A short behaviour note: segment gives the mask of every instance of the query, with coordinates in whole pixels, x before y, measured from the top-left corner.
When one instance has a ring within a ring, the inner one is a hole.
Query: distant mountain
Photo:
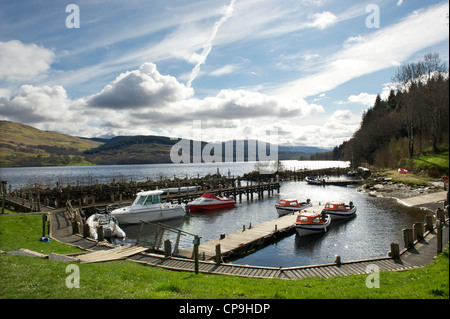
[[[103,143],[87,139],[83,139],[65,134],[43,131],[27,125],[8,121],[0,121],[0,167],[33,166],[79,165],[91,164],[86,162],[82,153],[85,150],[97,147]]]
[[[161,136],[117,136],[109,139],[101,138],[83,138],[52,132],[43,131],[24,124],[5,121],[0,121],[0,167],[29,166],[83,165],[145,164],[162,163],[171,163],[170,153],[173,147],[179,140]],[[298,146],[278,146],[278,156],[279,160],[301,159],[308,158],[312,154],[329,150],[314,147]],[[227,146],[232,145],[233,158],[248,160],[249,141],[245,140],[230,141],[214,144],[216,148],[222,147],[222,161],[225,161],[226,152],[231,149]],[[198,158],[194,159],[194,146],[193,141],[189,141],[189,150],[182,150],[190,153],[190,162],[199,162]],[[260,143],[252,141],[256,148],[253,152],[258,156],[258,147]],[[270,155],[270,144],[261,144],[266,146],[266,155]],[[201,150],[209,143],[201,142]],[[252,154],[250,161],[254,158]]]

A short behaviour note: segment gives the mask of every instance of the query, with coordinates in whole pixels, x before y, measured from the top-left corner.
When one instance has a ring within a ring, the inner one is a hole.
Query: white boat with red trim
[[[300,237],[317,234],[323,233],[327,231],[327,229],[331,222],[331,217],[325,214],[316,212],[302,211],[297,217],[295,224],[295,228],[297,232]]]
[[[348,206],[344,202],[336,201],[330,201],[332,202],[327,202],[322,211],[325,214],[331,215],[333,219],[342,219],[349,218],[355,216],[357,210],[356,206],[353,205],[353,202],[350,202]]]
[[[228,198],[219,197],[211,193],[203,193],[202,196],[186,204],[188,205],[190,211],[203,210],[209,210],[221,208],[231,207],[235,207],[235,199],[231,196]]]
[[[287,198],[279,199],[279,203],[275,205],[275,207],[280,217],[281,216],[282,216],[293,213],[298,212],[304,209],[313,206],[308,198],[305,202],[298,202],[298,200],[294,199]]]

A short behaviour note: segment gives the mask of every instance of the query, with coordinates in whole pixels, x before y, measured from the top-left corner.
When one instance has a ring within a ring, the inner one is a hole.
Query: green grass
[[[228,298],[294,299],[321,298],[383,298],[408,299],[412,298],[441,299],[449,299],[449,263],[448,249],[439,255],[433,263],[423,268],[399,272],[390,272],[384,271],[380,273],[380,288],[366,288],[367,275],[358,275],[328,278],[309,278],[298,280],[266,279],[243,278],[235,276],[196,274],[188,272],[177,272],[135,263],[127,260],[92,264],[77,264],[80,271],[80,288],[68,289],[65,284],[67,276],[66,269],[69,263],[53,261],[38,258],[0,254],[0,275],[1,281],[0,298],[18,298],[22,299],[39,298],[178,298],[186,299],[213,298],[223,299]],[[53,240],[49,244],[37,241],[41,235],[42,220],[40,216],[30,215],[0,216],[0,249],[8,251],[19,248],[26,248],[43,253],[55,252],[60,253],[78,252],[78,249],[64,245]]]

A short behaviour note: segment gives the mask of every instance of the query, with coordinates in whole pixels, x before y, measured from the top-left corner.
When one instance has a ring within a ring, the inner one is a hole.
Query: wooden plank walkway
[[[86,263],[103,262],[108,261],[125,259],[134,255],[148,250],[148,247],[135,246],[129,245],[124,245],[126,246],[121,246],[111,249],[106,250],[96,251],[86,254],[78,256],[77,259],[82,263]]]
[[[199,246],[199,255],[204,256],[204,260],[213,259],[216,255],[216,245],[220,243],[221,249],[221,256],[226,257],[232,254],[238,254],[257,246],[261,246],[276,238],[280,238],[285,234],[289,233],[295,226],[295,221],[297,217],[298,214],[289,214],[251,227],[244,230],[240,230],[230,234],[226,234],[222,240],[220,237],[201,244]],[[189,247],[179,251],[177,256],[187,258],[193,258],[193,247]],[[324,206],[316,205],[305,210],[320,212]]]
[[[229,275],[246,277],[263,278],[298,279],[310,277],[322,277],[327,278],[337,276],[342,276],[369,273],[375,265],[380,271],[387,270],[400,271],[424,266],[432,262],[436,254],[437,238],[435,230],[425,233],[425,237],[416,243],[413,247],[403,250],[399,258],[394,259],[389,257],[365,260],[344,262],[340,264],[331,264],[283,268],[253,266],[224,263],[219,265],[210,261],[199,261],[199,269],[200,273]],[[112,249],[113,247],[103,245],[77,235],[73,235],[68,217],[65,212],[55,212],[50,214],[51,236],[60,241],[91,251]],[[128,259],[151,266],[159,267],[171,270],[193,272],[195,271],[195,264],[192,259],[173,257],[165,257],[155,254],[142,252],[129,257]],[[448,245],[449,231],[448,220],[443,230],[444,247]]]

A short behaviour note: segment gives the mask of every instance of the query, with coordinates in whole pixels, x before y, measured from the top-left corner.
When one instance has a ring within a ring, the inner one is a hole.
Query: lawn
[[[66,281],[71,272],[66,272],[66,267],[72,264],[33,257],[15,256],[0,253],[0,275],[1,281],[0,298],[24,299],[47,298],[59,298],[63,299],[82,298],[146,299],[150,298],[179,299],[226,299],[233,298],[254,299],[297,299],[322,298],[345,299],[350,298],[423,299],[449,299],[449,259],[448,250],[440,254],[433,263],[423,268],[399,272],[384,271],[379,273],[380,287],[369,289],[366,285],[367,275],[358,275],[328,278],[309,278],[298,280],[268,279],[258,279],[221,275],[194,274],[189,272],[177,272],[135,263],[129,260],[90,264],[74,264],[79,268],[80,288],[69,289],[66,285]],[[42,234],[42,218],[38,215],[10,215],[0,217],[0,249],[6,251],[25,248],[46,254],[52,252],[65,254],[81,251],[71,247],[53,240],[49,244],[38,240]]]

